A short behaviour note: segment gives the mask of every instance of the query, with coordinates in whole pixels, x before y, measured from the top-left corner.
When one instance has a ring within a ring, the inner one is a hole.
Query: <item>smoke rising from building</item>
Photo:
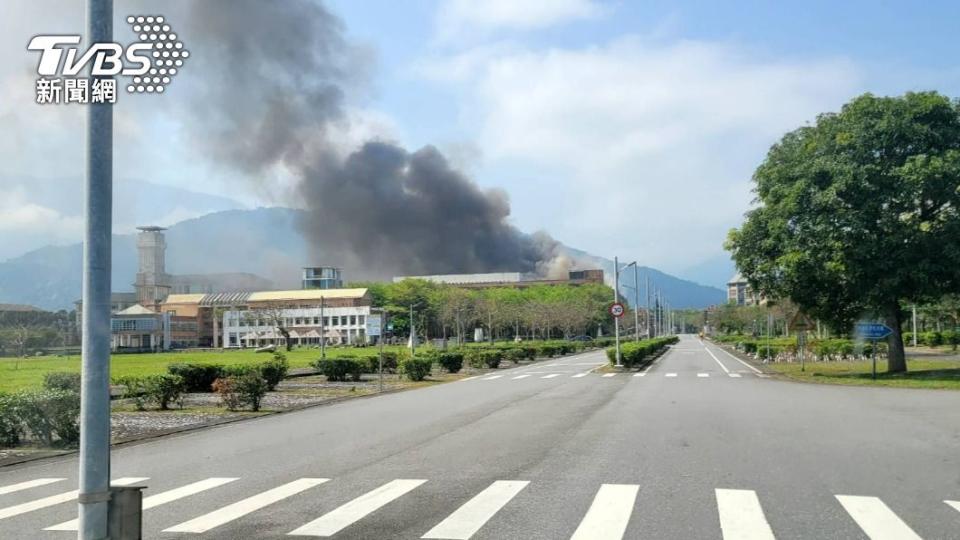
[[[191,92],[193,104],[185,123],[198,149],[254,178],[266,178],[280,171],[297,179],[296,205],[305,207],[308,215],[299,225],[317,260],[348,268],[352,277],[367,278],[404,274],[509,271],[536,272],[546,276],[563,274],[572,262],[558,253],[560,245],[545,233],[526,235],[509,223],[510,206],[505,192],[482,189],[456,169],[431,145],[412,153],[390,142],[370,141],[344,155],[333,135],[346,120],[345,94],[363,91],[370,55],[345,40],[343,24],[316,1],[288,0],[281,4],[254,0],[213,0],[190,3],[190,12],[184,15],[190,30],[183,37],[194,50],[192,69],[199,88]]]

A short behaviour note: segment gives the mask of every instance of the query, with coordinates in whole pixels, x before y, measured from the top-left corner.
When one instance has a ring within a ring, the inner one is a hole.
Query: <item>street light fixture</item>
[[[621,272],[631,266],[636,267],[636,260],[620,268],[618,258],[615,256],[614,266],[615,276],[614,299],[614,304],[619,303],[619,277]],[[623,367],[621,355],[619,329],[619,317],[614,317],[615,327],[615,342],[616,360],[615,367]]]

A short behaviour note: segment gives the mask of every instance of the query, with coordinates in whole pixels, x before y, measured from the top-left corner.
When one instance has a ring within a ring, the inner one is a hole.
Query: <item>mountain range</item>
[[[311,260],[307,245],[295,226],[300,210],[278,207],[243,210],[225,210],[182,221],[170,226],[167,232],[167,273],[178,274],[249,272],[269,279],[281,288],[298,288],[301,267],[325,263]],[[0,303],[28,304],[50,310],[71,309],[81,293],[82,244],[44,247],[0,263]],[[700,308],[723,302],[726,294],[721,289],[702,285],[642,265],[637,268],[632,267],[621,273],[621,293],[629,303],[633,303],[634,271],[640,284],[640,303],[644,303],[646,278],[659,289],[675,308]],[[138,265],[135,234],[118,234],[113,237],[112,277],[114,291],[131,291]],[[613,261],[572,248],[564,247],[575,258],[589,261],[612,275]]]

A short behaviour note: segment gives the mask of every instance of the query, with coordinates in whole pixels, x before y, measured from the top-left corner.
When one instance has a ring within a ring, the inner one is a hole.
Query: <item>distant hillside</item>
[[[260,208],[252,210],[227,210],[180,222],[170,227],[167,233],[167,272],[174,274],[190,274],[248,272],[270,279],[279,287],[298,288],[300,267],[311,264],[321,264],[327,261],[311,261],[305,243],[296,228],[295,221],[300,211],[286,208]],[[81,293],[81,276],[82,244],[64,246],[49,246],[0,263],[0,302],[28,304],[48,309],[71,309]],[[642,288],[647,275],[657,284],[675,307],[700,307],[723,302],[724,291],[677,278],[651,268],[641,267],[639,276]],[[131,291],[137,268],[135,235],[113,236],[113,291]],[[573,255],[592,259],[609,274],[613,267],[612,261],[590,255],[582,251],[568,248]],[[623,274],[624,285],[633,285],[632,269]],[[628,300],[633,298],[633,292],[624,286],[620,290]]]

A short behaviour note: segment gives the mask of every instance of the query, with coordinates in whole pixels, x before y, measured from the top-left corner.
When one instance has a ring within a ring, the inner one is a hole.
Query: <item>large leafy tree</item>
[[[843,331],[860,317],[880,317],[894,330],[889,339],[889,372],[906,371],[901,331],[902,301],[921,302],[940,298],[943,294],[960,292],[960,104],[932,91],[894,97],[860,96],[844,106],[840,112],[820,115],[814,125],[802,127],[785,135],[771,150],[754,175],[757,206],[749,212],[741,228],[730,232],[727,246],[741,271],[757,289],[769,296],[792,299],[802,309]]]

